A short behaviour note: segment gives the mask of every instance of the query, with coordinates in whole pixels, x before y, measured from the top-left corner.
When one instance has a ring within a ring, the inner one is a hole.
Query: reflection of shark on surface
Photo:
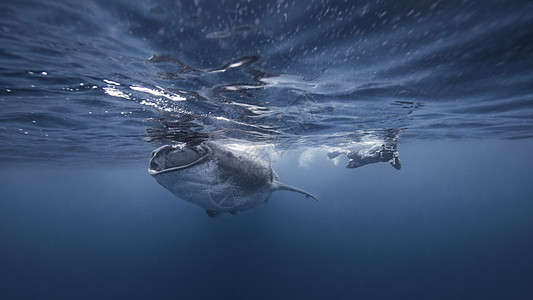
[[[279,177],[268,162],[244,152],[232,150],[214,142],[205,141],[195,146],[184,145],[163,146],[153,151],[150,160],[149,172],[160,184],[179,198],[197,205],[205,209],[209,216],[213,217],[223,212],[228,212],[232,213],[253,208],[267,201],[273,192],[279,190],[286,190],[301,193],[316,200],[314,196],[305,191],[285,184],[279,181]]]
[[[344,153],[350,160],[348,163],[347,168],[357,168],[369,164],[380,162],[389,162],[395,169],[400,170],[401,168],[401,164],[399,158],[399,153],[397,150],[397,146],[394,142],[394,144],[387,144],[375,145],[370,148],[353,151],[348,151],[344,152],[340,151],[336,151],[328,153],[328,158],[333,159],[340,155]]]

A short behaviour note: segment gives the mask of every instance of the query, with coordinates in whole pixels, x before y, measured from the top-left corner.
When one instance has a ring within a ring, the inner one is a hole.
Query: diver
[[[394,169],[401,170],[401,164],[399,158],[399,153],[397,150],[397,146],[394,142],[393,144],[387,144],[375,145],[368,149],[363,149],[354,151],[350,151],[345,153],[350,160],[346,167],[349,168],[357,168],[369,164],[380,162],[389,162]],[[328,153],[328,157],[332,160],[344,152],[339,151],[336,151]]]

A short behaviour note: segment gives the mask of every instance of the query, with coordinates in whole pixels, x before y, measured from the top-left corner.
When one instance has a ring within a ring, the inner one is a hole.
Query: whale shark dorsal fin
[[[276,180],[274,183],[274,186],[275,190],[284,190],[291,191],[303,194],[307,197],[305,198],[312,198],[318,202],[319,201],[316,197],[309,193],[303,190],[286,184]]]

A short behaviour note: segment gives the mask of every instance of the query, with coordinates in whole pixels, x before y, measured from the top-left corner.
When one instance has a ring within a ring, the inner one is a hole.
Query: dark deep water
[[[533,299],[533,204],[532,200],[533,100],[533,5],[528,1],[130,1],[91,1],[1,1],[0,11],[0,299],[510,299]],[[206,140],[229,144],[270,161],[282,180],[318,196],[320,203],[286,191],[274,192],[268,203],[246,211],[209,218],[199,206],[175,198],[147,173],[150,152],[163,144],[196,144]],[[387,163],[376,163],[347,169],[347,152],[383,144],[397,145],[402,170],[395,170]],[[326,155],[334,151],[345,153],[332,160]]]
[[[198,207],[175,198],[147,175],[145,166],[131,166],[90,168],[79,171],[47,168],[2,169],[2,178],[0,274],[3,299],[75,298],[80,299],[108,298],[195,299],[209,298],[250,299],[294,298],[329,299],[527,299],[532,295],[533,257],[531,183],[529,172],[533,164],[527,158],[531,149],[531,142],[473,141],[447,142],[413,142],[402,145],[405,168],[398,172],[385,164],[364,167],[358,170],[345,169],[322,159],[302,170],[291,158],[283,159],[276,166],[281,177],[316,193],[322,199],[320,203],[284,192],[275,192],[268,204],[238,214],[210,218]],[[317,172],[327,175],[327,179],[317,179]],[[508,155],[509,145],[513,146],[514,155]]]

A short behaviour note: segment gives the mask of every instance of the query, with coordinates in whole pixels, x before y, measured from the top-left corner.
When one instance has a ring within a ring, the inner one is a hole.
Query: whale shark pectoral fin
[[[285,184],[279,181],[275,181],[274,184],[275,190],[284,190],[291,191],[303,194],[307,197],[305,198],[311,198],[319,202],[318,198],[317,198],[311,194],[301,189]]]
[[[213,218],[219,216],[220,214],[219,212],[211,210],[205,210],[208,216]]]

